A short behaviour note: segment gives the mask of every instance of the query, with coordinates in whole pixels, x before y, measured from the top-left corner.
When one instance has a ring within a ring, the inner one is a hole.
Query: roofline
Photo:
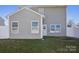
[[[39,7],[37,8],[42,7],[40,8],[45,7],[67,7],[67,5],[24,5],[24,7],[32,8],[33,7]]]
[[[29,8],[23,7],[25,8],[22,8],[8,15],[9,16],[13,15],[20,11],[24,9],[26,9],[39,15],[42,17],[46,17],[45,16]]]
[[[27,9],[43,17],[45,16],[35,11],[30,8],[28,8],[24,7]]]

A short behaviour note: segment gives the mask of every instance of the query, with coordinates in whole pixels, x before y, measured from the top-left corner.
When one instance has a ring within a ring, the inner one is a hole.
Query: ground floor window
[[[60,32],[61,30],[61,24],[50,24],[50,32],[52,33],[56,32]]]
[[[32,20],[31,25],[31,32],[34,33],[39,33],[39,20]]]
[[[11,32],[14,33],[18,33],[19,31],[19,22],[17,21],[12,21],[11,24]]]

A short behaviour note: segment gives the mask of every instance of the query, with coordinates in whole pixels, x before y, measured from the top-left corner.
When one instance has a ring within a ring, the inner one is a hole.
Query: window
[[[59,24],[57,24],[55,30],[56,28],[56,32],[60,32],[61,25]]]
[[[56,31],[55,30],[55,25],[52,24],[50,29],[51,29],[52,32]]]
[[[39,21],[37,20],[32,20],[31,28],[31,32],[34,33],[39,33]]]
[[[38,8],[38,11],[39,13],[44,15],[44,8]]]
[[[19,26],[18,21],[12,21],[11,26],[11,32],[13,33],[17,33],[19,29]]]
[[[50,32],[52,33],[56,32],[60,32],[61,30],[61,25],[59,24],[50,24]]]

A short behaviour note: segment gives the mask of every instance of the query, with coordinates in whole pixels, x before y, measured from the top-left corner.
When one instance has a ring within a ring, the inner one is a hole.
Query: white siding
[[[44,8],[38,8],[38,11],[39,13],[44,15]]]

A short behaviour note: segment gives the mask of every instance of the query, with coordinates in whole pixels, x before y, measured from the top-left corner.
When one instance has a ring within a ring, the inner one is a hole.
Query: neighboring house
[[[42,36],[66,36],[66,6],[61,6],[47,5],[34,5],[32,6],[21,6],[18,11],[15,12],[9,15],[8,14],[9,24],[9,38],[16,39],[23,39],[21,38],[26,39],[40,39],[44,37]]]

